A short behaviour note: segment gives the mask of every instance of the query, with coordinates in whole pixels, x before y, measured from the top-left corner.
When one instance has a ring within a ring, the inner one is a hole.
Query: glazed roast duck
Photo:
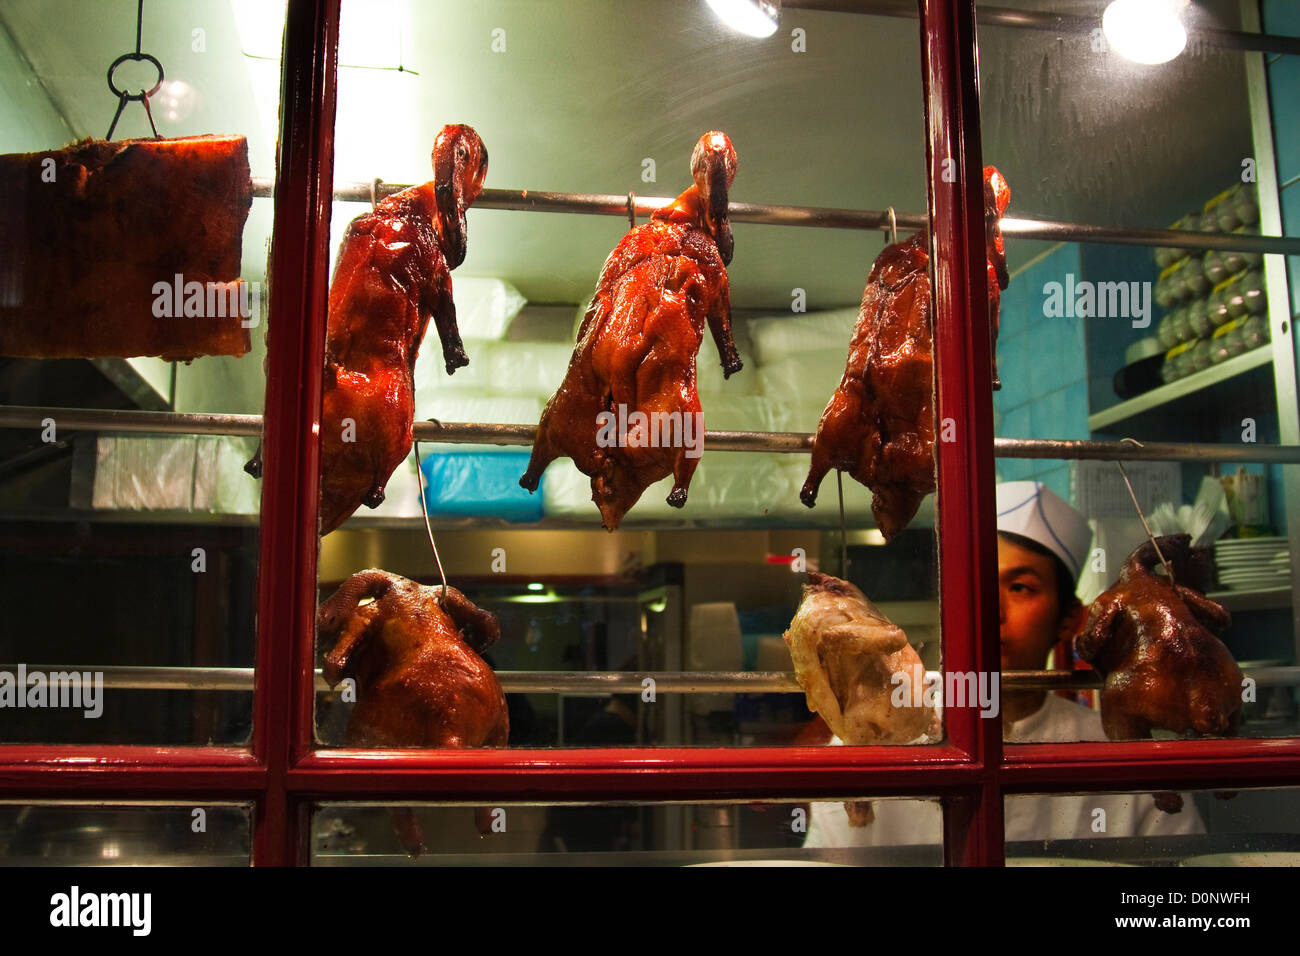
[[[1104,681],[1100,699],[1103,728],[1109,738],[1130,740],[1150,737],[1152,729],[1207,735],[1236,735],[1241,719],[1242,673],[1220,636],[1231,626],[1230,614],[1202,593],[1212,576],[1208,551],[1191,548],[1189,535],[1157,537],[1160,552],[1173,570],[1173,583],[1164,574],[1160,556],[1150,540],[1141,545],[1127,558],[1117,583],[1093,601],[1086,626],[1074,643],[1080,656],[1102,674]]]
[[[885,248],[875,260],[865,289],[842,380],[823,412],[814,439],[810,470],[799,495],[804,504],[813,508],[823,477],[832,469],[843,470],[873,491],[872,512],[885,539],[891,539],[912,520],[925,496],[934,491],[934,385],[928,233],[922,232]],[[999,221],[1009,202],[1009,187],[993,166],[984,169],[988,304],[995,356],[1000,292],[1009,282]],[[993,368],[994,388],[999,387],[995,358]]]
[[[649,222],[630,231],[606,260],[563,381],[543,412],[529,464],[519,485],[534,492],[548,463],[565,455],[591,480],[592,494],[606,528],[613,531],[648,486],[671,474],[675,480],[667,501],[673,507],[683,507],[699,456],[686,447],[684,429],[695,428],[701,443],[703,422],[696,386],[696,360],[707,321],[727,377],[742,367],[732,336],[727,266],[732,258],[733,242],[728,216],[728,193],[738,165],[735,151],[725,133],[711,131],[699,139],[690,162],[694,183],[670,204],[654,212]],[[600,440],[602,419],[634,422],[637,411],[650,423],[649,429],[632,429],[612,442]]]
[[[453,749],[507,745],[509,721],[505,695],[494,671],[480,655],[500,638],[497,618],[474,605],[456,588],[423,585],[383,570],[371,569],[352,575],[317,611],[317,632],[323,646],[333,645],[324,658],[323,677],[332,688],[346,677],[356,681],[356,699],[347,728],[347,745],[362,748],[428,747]],[[423,847],[423,836],[412,811],[399,809],[393,812],[395,828],[408,852],[417,856]]]
[[[462,263],[467,252],[466,211],[480,193],[489,162],[486,148],[474,129],[465,125],[446,125],[436,138],[432,156],[435,180],[398,192],[351,222],[343,238],[329,294],[327,334],[321,418],[321,484],[320,535],[329,534],[363,505],[373,509],[383,503],[387,481],[411,450],[414,409],[414,367],[430,316],[439,332],[447,374],[469,363],[457,325],[450,272]],[[260,473],[260,460],[249,463],[250,473]]]

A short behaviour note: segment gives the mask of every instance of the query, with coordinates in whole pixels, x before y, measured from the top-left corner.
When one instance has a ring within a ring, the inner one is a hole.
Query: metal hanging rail
[[[1147,442],[1141,447],[1119,442],[1079,440],[1037,440],[994,438],[994,457],[1009,458],[1071,460],[1121,460],[1254,462],[1277,464],[1300,464],[1300,446],[1245,444],[1188,444]],[[63,430],[90,430],[108,433],[177,434],[261,436],[262,416],[206,413],[182,413],[19,406],[0,406],[0,427],[40,429],[45,419],[52,419]],[[536,433],[536,426],[481,423],[447,423],[430,421],[414,423],[414,439],[424,442],[532,446]],[[809,453],[813,435],[800,432],[715,431],[706,431],[705,446],[714,451]]]
[[[1072,241],[1300,255],[1300,238],[1191,232],[1167,229],[1136,229],[1028,219],[1005,218],[1000,221],[1004,235],[1051,241]],[[873,230],[887,230],[890,225],[888,210],[881,211],[732,202],[728,208],[731,221],[772,225]],[[473,208],[628,217],[629,195],[572,193],[484,188],[475,202]],[[372,198],[385,198],[410,187],[406,184],[337,183],[333,196],[336,201],[370,203]],[[671,202],[672,198],[635,196],[632,201],[638,216],[646,216]],[[919,230],[929,227],[927,216],[916,214],[895,215],[898,229]],[[273,196],[273,181],[268,178],[253,178],[253,196],[267,198]]]
[[[628,672],[568,671],[544,672],[503,670],[495,672],[505,692],[520,694],[556,693],[575,694],[642,693],[647,678],[653,679],[655,693],[804,693],[792,672],[711,671],[707,672],[668,671]],[[250,667],[25,665],[26,674],[89,673],[102,675],[102,687],[123,690],[254,691],[254,669]],[[1091,670],[1002,671],[999,683],[1002,693],[1032,690],[1088,690],[1102,687],[1101,675]],[[1275,666],[1249,672],[1258,686],[1294,686],[1300,683],[1300,666]],[[318,669],[314,672],[314,689],[322,694],[331,690]],[[926,671],[926,681],[942,679],[942,672]],[[16,666],[0,666],[0,672],[17,673]]]

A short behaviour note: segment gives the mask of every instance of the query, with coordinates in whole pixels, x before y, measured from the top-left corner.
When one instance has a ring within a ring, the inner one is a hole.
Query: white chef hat
[[[1016,481],[996,485],[997,530],[1021,536],[1040,544],[1061,559],[1076,581],[1081,573],[1093,535],[1085,517],[1040,481]]]

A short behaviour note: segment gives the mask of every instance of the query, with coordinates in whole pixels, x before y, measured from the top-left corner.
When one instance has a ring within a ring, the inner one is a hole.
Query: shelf
[[[1231,358],[1219,364],[1157,388],[1089,416],[1088,421],[1089,429],[1094,432],[1175,401],[1258,367],[1270,364],[1272,360],[1272,344],[1266,344],[1246,353]]]
[[[1290,587],[1280,587],[1258,590],[1247,590],[1237,591],[1229,590],[1209,592],[1206,596],[1220,605],[1230,612],[1286,609],[1292,606],[1292,591]]]

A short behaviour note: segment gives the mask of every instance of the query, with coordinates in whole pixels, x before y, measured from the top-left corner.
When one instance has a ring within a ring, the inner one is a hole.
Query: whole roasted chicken
[[[654,212],[649,222],[630,231],[606,260],[563,382],[543,412],[529,465],[519,485],[534,492],[548,463],[566,454],[591,481],[592,493],[606,528],[613,531],[648,486],[670,474],[676,479],[667,500],[672,507],[683,507],[704,439],[703,418],[696,388],[696,359],[707,320],[727,377],[742,367],[732,336],[727,265],[732,257],[733,241],[728,218],[728,193],[738,165],[735,151],[725,133],[711,131],[699,139],[690,162],[694,183],[669,205]]]
[[[799,607],[784,637],[794,662],[796,678],[805,692],[808,709],[819,714],[838,738],[851,745],[906,743],[936,729],[937,716],[932,708],[916,702],[922,699],[922,688],[915,686],[924,673],[919,656],[909,643],[903,630],[889,621],[854,584],[829,575],[811,572]]]
[[[466,258],[466,210],[480,194],[488,163],[487,150],[477,133],[467,125],[448,125],[439,133],[432,153],[435,180],[394,194],[351,222],[345,234],[330,291],[321,426],[321,485],[320,532],[323,536],[338,527],[363,504],[372,509],[381,505],[389,477],[411,450],[414,407],[414,365],[431,315],[437,328],[448,375],[468,363],[457,325],[450,273]]]
[[[799,607],[784,638],[790,650],[798,682],[805,692],[807,706],[847,745],[905,744],[925,734],[937,734],[940,728],[936,711],[921,702],[924,671],[919,657],[901,628],[894,625],[851,583],[829,575],[811,572]],[[850,825],[860,828],[875,818],[869,801],[846,801],[844,805]]]
[[[505,695],[493,670],[480,655],[500,638],[497,618],[475,606],[457,588],[422,585],[383,570],[369,569],[353,575],[318,609],[317,628],[321,642],[335,642],[324,658],[323,676],[331,688],[347,677],[356,681],[356,699],[347,728],[347,745],[364,748],[428,747],[452,749],[507,745],[509,721]],[[394,821],[400,838],[410,853],[418,855],[424,842],[419,826],[411,811],[394,811]]]
[[[1154,727],[1182,734],[1190,730],[1203,735],[1236,735],[1241,716],[1242,673],[1220,637],[1232,623],[1229,613],[1202,593],[1212,575],[1208,551],[1191,548],[1189,535],[1157,537],[1160,552],[1173,570],[1173,582],[1163,575],[1160,558],[1150,540],[1140,545],[1126,560],[1118,582],[1093,602],[1085,628],[1075,641],[1078,654],[1102,674],[1101,713],[1104,730],[1111,739],[1149,738]]]
[[[813,508],[822,479],[831,468],[843,470],[873,491],[872,512],[885,539],[891,539],[914,517],[924,496],[934,491],[934,389],[928,233],[921,232],[902,242],[887,246],[873,264],[861,303],[859,318],[850,344],[845,372],[821,417],[814,440],[810,470],[799,496],[805,505]],[[1009,188],[997,170],[986,166],[984,195],[989,304],[995,353],[1000,290],[1009,284],[999,220],[1009,201]],[[999,387],[995,359],[993,373],[995,387]]]

